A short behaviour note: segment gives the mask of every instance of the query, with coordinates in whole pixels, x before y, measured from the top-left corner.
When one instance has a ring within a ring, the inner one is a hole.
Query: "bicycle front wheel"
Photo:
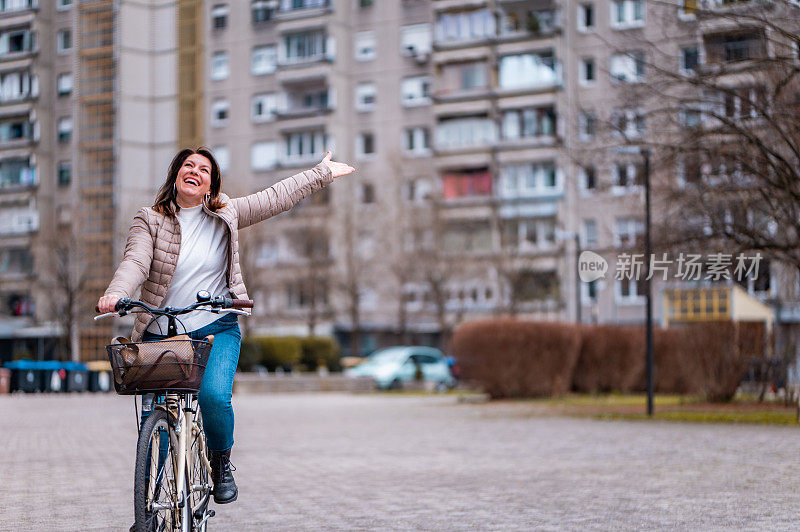
[[[144,423],[141,429],[137,446],[134,485],[135,532],[166,531],[178,531],[182,529],[182,510],[179,506],[179,497],[177,489],[178,454],[177,450],[178,444],[176,434],[170,429],[169,416],[164,410],[153,410]]]

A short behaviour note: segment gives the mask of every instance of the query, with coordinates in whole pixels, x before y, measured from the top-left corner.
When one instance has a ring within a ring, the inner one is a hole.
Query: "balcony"
[[[330,0],[282,0],[279,8],[275,14],[274,18],[278,21],[289,20],[293,20],[299,18],[313,17],[330,13],[332,10],[330,6]]]
[[[498,40],[503,41],[526,40],[549,37],[555,35],[561,31],[560,11],[556,10],[528,11],[529,7],[526,3],[518,6],[506,6],[501,12],[501,24],[499,29]],[[523,8],[511,10],[517,7]]]
[[[34,135],[34,124],[28,120],[27,116],[21,117],[15,120],[0,122],[0,148],[12,148],[26,146],[30,144],[35,140]]]
[[[488,118],[476,117],[468,118],[443,119],[437,126],[435,138],[435,149],[441,152],[457,150],[468,150],[478,148],[483,148],[487,149],[495,145],[497,137],[497,128],[494,122]]]
[[[0,192],[23,190],[34,187],[38,184],[37,173],[35,167],[31,166],[27,159],[4,159],[0,161]]]
[[[336,93],[334,88],[327,86],[323,78],[317,84],[311,83],[296,84],[292,83],[284,83],[285,92],[279,95],[278,107],[275,113],[277,119],[282,120],[323,115],[333,111],[336,103]]]
[[[492,176],[486,167],[477,169],[445,173],[441,175],[442,187],[442,195],[444,200],[448,202],[470,200],[484,200],[491,197],[492,193]]]
[[[24,235],[32,233],[38,230],[39,226],[39,215],[38,210],[29,206],[21,207],[0,208],[0,236],[9,236]]]
[[[705,47],[706,63],[711,64],[728,64],[766,58],[766,43],[762,35],[756,32],[746,33],[705,36]]]
[[[11,16],[19,14],[29,10],[38,9],[39,0],[15,0],[17,1],[0,2],[0,18],[7,16]]]
[[[498,77],[500,93],[510,93],[522,91],[527,92],[552,90],[561,86],[562,80],[562,70],[561,63],[557,61],[551,52],[539,54],[530,53],[504,56],[499,61],[499,73]]]
[[[38,96],[38,78],[27,71],[13,71],[0,74],[0,105],[6,105],[28,101]]]
[[[335,40],[321,31],[305,32],[284,34],[280,43],[278,51],[278,66],[283,68],[303,66],[323,62],[331,62],[335,60],[336,51]]]
[[[10,61],[27,58],[33,56],[38,50],[36,39],[36,34],[28,28],[3,31],[0,35],[0,61]]]

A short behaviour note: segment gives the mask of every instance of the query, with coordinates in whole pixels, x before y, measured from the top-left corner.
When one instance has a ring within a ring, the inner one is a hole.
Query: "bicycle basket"
[[[176,390],[194,392],[199,391],[207,362],[211,349],[211,344],[207,341],[190,339],[186,334],[176,337],[157,341],[139,342],[123,342],[118,338],[118,343],[112,343],[106,347],[113,373],[115,388],[118,394],[127,395],[166,390]]]

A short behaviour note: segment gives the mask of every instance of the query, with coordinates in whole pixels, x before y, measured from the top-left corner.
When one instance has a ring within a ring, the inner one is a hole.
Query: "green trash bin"
[[[94,392],[108,392],[113,389],[112,380],[111,366],[108,360],[89,361],[85,364],[89,370],[89,391]]]

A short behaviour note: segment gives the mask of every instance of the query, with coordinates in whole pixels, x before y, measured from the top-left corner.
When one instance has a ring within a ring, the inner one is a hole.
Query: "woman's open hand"
[[[329,150],[322,162],[325,163],[330,169],[333,177],[336,178],[354,172],[356,169],[344,163],[335,162],[331,161],[332,154]]]

